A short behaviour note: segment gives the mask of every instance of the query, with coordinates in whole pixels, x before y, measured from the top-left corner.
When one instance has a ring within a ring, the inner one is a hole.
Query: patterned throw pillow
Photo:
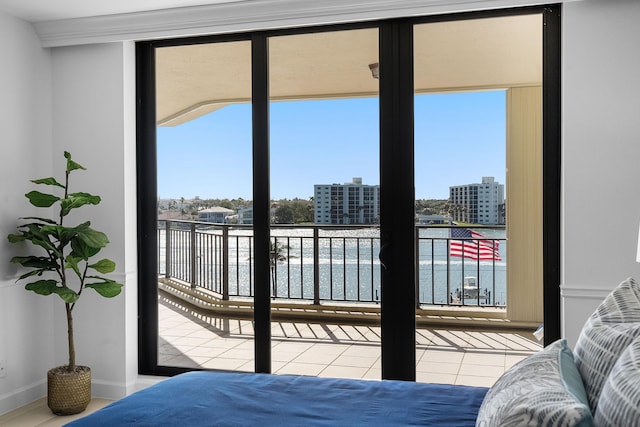
[[[570,349],[567,347],[566,340],[562,339],[553,343],[507,370],[489,390],[481,406],[476,423],[476,427],[555,426],[577,426],[582,427],[593,426],[593,418],[586,401],[586,395]]]
[[[611,370],[624,350],[640,335],[640,287],[633,278],[628,278],[619,285],[610,293],[586,322],[582,330],[574,349],[575,362],[582,377],[592,412],[597,413],[598,398]]]
[[[628,427],[640,425],[640,338],[638,338],[625,350],[613,368],[602,390],[598,403],[598,408],[595,418],[596,425],[603,427]]]

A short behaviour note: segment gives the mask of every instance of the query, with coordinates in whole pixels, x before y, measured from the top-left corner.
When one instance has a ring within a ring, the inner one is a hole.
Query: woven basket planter
[[[79,413],[85,410],[91,399],[91,371],[89,367],[85,366],[76,366],[76,370],[72,372],[67,372],[67,366],[59,366],[48,371],[47,376],[48,393],[47,397],[48,405],[52,412],[57,415],[71,415]]]

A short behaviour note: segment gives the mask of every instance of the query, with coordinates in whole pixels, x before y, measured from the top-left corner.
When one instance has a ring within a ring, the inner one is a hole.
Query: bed
[[[486,392],[486,388],[385,380],[368,380],[325,378],[302,376],[199,371],[181,374],[130,395],[90,415],[66,425],[70,427],[89,426],[93,427],[106,426],[233,426],[280,425],[313,426],[400,425],[407,426],[426,425],[446,427],[475,425],[477,414]]]

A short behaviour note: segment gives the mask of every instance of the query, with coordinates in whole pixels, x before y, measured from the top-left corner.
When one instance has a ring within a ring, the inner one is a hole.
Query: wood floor
[[[93,398],[86,410],[80,414],[68,416],[57,416],[53,414],[47,406],[46,398],[42,398],[32,403],[0,416],[0,426],[7,427],[59,427],[74,420],[87,415],[111,403],[108,399]]]

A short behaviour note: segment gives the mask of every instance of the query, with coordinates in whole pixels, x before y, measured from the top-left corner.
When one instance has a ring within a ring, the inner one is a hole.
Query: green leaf
[[[71,268],[76,274],[79,278],[81,278],[81,274],[78,266],[78,262],[83,259],[81,258],[75,257],[71,255],[67,256],[66,261],[65,268]]]
[[[101,199],[101,197],[99,196],[84,192],[75,192],[77,193],[72,193],[68,195],[69,198],[86,199],[87,203],[96,205],[100,203]]]
[[[56,290],[58,287],[58,282],[54,280],[38,280],[40,281],[33,282],[25,285],[25,289],[32,291],[40,295],[49,295],[56,292]]]
[[[34,190],[24,195],[30,200],[31,204],[37,207],[50,207],[61,198],[50,194],[42,193]]]
[[[46,270],[34,270],[21,275],[16,281],[16,282],[35,275],[41,276],[44,272]]]
[[[73,209],[78,208],[82,206],[90,204],[95,205],[99,204],[101,200],[100,196],[93,195],[88,193],[80,192],[78,193],[69,194],[66,198],[61,200],[62,211],[62,215],[65,216]]]
[[[48,177],[50,178],[44,178],[30,181],[36,184],[41,184],[59,186],[57,187],[65,188],[63,184],[58,183],[56,179],[52,177]]]
[[[88,246],[94,248],[102,248],[106,246],[109,242],[109,241],[105,233],[95,230],[89,227],[90,223],[88,222],[76,228],[78,238],[84,242]]]
[[[81,239],[77,238],[71,241],[72,253],[69,255],[80,259],[87,260],[97,254],[102,248],[95,248],[87,245]]]
[[[103,233],[90,228],[90,222],[87,222],[75,227],[76,237],[71,241],[72,253],[71,255],[87,260],[98,253],[98,252],[109,243],[107,236]]]
[[[53,262],[47,257],[27,256],[24,257],[16,256],[11,258],[11,262],[21,264],[23,267],[40,269],[45,270],[55,271],[57,264]]]
[[[57,287],[55,291],[54,292],[59,295],[62,300],[66,303],[74,303],[79,299],[79,295],[74,291],[71,289],[67,287]]]
[[[58,254],[58,251],[51,239],[58,240],[58,233],[57,226],[34,224],[27,224],[28,231],[26,234],[26,238],[36,245],[43,247],[47,252],[51,253]]]
[[[67,165],[66,169],[68,173],[74,170],[79,169],[86,170],[86,168],[75,162],[71,159],[71,155],[69,152],[65,151],[64,156],[67,160]]]
[[[115,262],[112,261],[108,259],[102,259],[96,263],[89,265],[89,267],[94,269],[100,273],[104,274],[109,273],[114,271],[116,266]]]
[[[35,220],[48,224],[56,224],[58,223],[54,220],[46,218],[36,217],[24,217],[20,219],[27,220]]]
[[[8,241],[11,243],[16,243],[21,242],[27,240],[25,234],[12,234],[8,235]]]
[[[105,281],[102,282],[87,284],[86,287],[91,288],[98,292],[101,296],[109,298],[117,296],[121,291],[123,285],[114,281],[104,278],[100,278]]]
[[[24,225],[27,229],[29,233],[33,234],[36,237],[43,239],[47,239],[51,236],[57,237],[58,233],[57,225],[53,224],[28,223]]]
[[[20,227],[27,229],[21,233],[22,235],[9,235],[9,241],[15,243],[21,241],[28,240],[33,244],[41,247],[51,254],[59,257],[59,253],[56,247],[50,242],[50,236],[54,233],[48,228],[52,226],[44,226],[40,224],[31,223],[33,224],[25,224]]]
[[[42,228],[49,230],[50,227],[51,232],[60,243],[60,246],[63,247],[67,246],[76,236],[77,232],[75,227],[67,227],[59,225],[55,225],[53,226],[46,226]]]

